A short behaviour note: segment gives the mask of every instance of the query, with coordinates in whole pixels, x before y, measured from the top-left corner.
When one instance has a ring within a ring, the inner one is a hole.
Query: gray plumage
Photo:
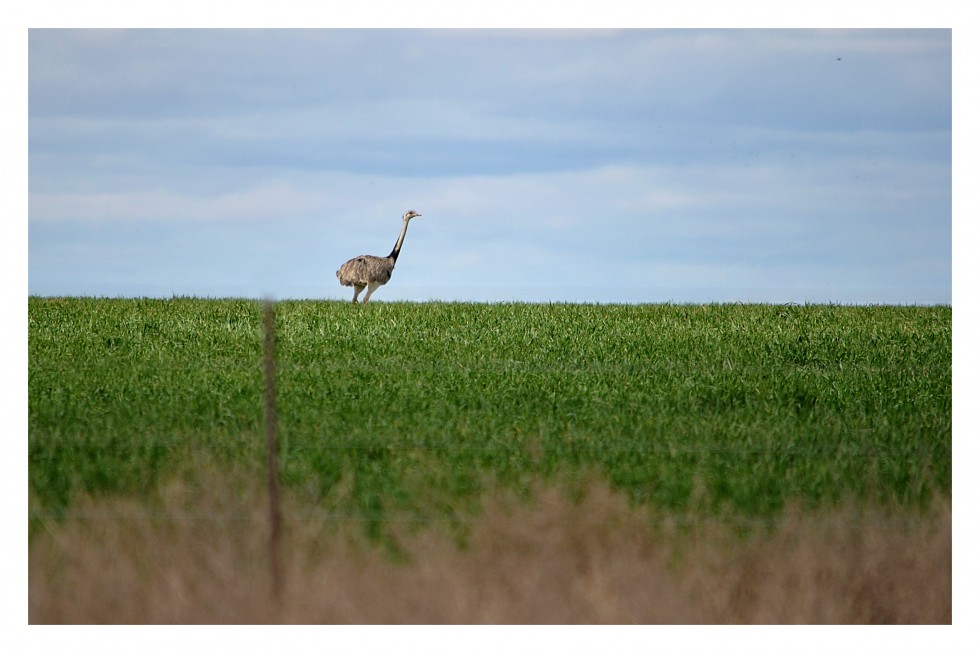
[[[368,303],[369,298],[376,289],[390,280],[395,264],[400,253],[410,220],[421,215],[412,209],[404,214],[401,232],[391,253],[386,257],[367,255],[358,256],[347,261],[337,270],[336,275],[342,286],[354,286],[353,303],[357,303],[358,295],[367,287],[368,291],[363,301],[364,304]]]

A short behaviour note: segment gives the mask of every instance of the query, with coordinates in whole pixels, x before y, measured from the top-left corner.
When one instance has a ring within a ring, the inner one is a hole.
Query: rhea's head
[[[410,210],[403,215],[403,220],[407,222],[408,221],[413,218],[421,216],[421,214],[413,210]]]

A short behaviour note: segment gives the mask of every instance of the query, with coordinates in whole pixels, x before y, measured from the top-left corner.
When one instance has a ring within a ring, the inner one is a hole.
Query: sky
[[[28,34],[28,293],[35,295],[256,297],[350,299],[334,273],[346,259],[362,254],[387,255],[398,236],[404,211],[417,210],[392,279],[371,301],[717,302],[952,303],[952,32],[947,29],[296,29],[32,29]]]

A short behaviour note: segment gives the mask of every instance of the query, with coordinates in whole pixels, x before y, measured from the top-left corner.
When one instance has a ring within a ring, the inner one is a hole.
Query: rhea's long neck
[[[393,249],[388,257],[395,261],[396,261],[400,253],[407,230],[409,222],[409,220],[403,220],[403,225],[397,241]]]

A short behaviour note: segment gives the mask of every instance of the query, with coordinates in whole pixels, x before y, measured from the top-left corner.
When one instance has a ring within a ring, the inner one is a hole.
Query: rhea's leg
[[[367,304],[370,297],[373,293],[381,284],[374,282],[369,282],[367,292],[364,299],[363,303]]]
[[[354,297],[353,295],[352,303],[356,304],[358,299],[358,295],[364,290],[364,285],[354,285]]]

